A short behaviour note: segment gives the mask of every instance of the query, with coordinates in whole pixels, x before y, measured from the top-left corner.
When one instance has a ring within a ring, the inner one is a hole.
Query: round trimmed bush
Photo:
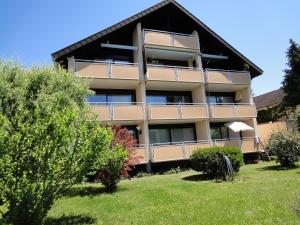
[[[300,134],[297,132],[278,132],[280,133],[276,133],[272,134],[268,142],[267,148],[270,152],[271,155],[275,155],[276,157],[276,161],[280,163],[282,167],[291,167],[295,166],[295,163],[300,160]]]
[[[244,162],[242,153],[240,149],[236,147],[211,147],[209,148],[199,148],[194,151],[190,158],[191,168],[199,172],[202,172],[214,178],[226,179],[226,164],[224,156],[227,156],[230,160],[233,168],[235,172],[238,172],[240,168]]]

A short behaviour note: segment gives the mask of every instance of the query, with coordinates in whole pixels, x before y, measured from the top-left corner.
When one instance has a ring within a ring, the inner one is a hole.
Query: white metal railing
[[[113,78],[113,65],[122,66],[122,65],[127,66],[139,66],[139,63],[135,63],[123,62],[120,61],[116,62],[112,61],[94,60],[75,59],[74,59],[74,72],[75,76],[78,76],[78,71],[77,64],[80,63],[92,64],[107,65],[108,75],[107,73],[108,78]],[[140,76],[139,74],[139,78],[140,80]]]
[[[207,118],[209,117],[209,113],[207,105],[207,103],[147,103],[148,111],[148,118],[151,119],[152,119],[152,107],[164,107],[168,108],[170,106],[177,106],[178,114],[180,119],[184,118],[183,117],[183,107],[203,106],[204,106],[206,110],[205,109],[205,114],[206,114],[205,118]]]
[[[173,69],[174,73],[174,80],[179,81],[179,72],[182,71],[197,71],[201,72],[199,74],[200,82],[204,83],[205,79],[204,78],[204,73],[202,68],[188,67],[177,66],[165,65],[147,64],[147,67],[152,68],[172,69]],[[150,80],[151,74],[149,76],[149,70],[147,70],[146,76],[147,80]]]

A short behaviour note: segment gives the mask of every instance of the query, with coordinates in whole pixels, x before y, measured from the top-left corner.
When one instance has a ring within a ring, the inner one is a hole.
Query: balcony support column
[[[67,68],[69,72],[75,73],[76,71],[76,67],[75,69],[76,63],[75,65],[75,60],[74,56],[70,56],[72,57],[67,58],[68,62],[68,68]]]
[[[202,68],[202,62],[200,48],[200,43],[199,36],[197,31],[193,31],[193,33],[191,34],[195,35],[195,38],[196,36],[198,47],[197,45],[198,50],[195,56],[196,65],[198,68]]]

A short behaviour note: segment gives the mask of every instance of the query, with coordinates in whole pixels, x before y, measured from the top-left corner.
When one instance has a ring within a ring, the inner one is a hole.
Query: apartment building
[[[96,95],[87,97],[92,110],[103,124],[118,124],[127,128],[132,135],[137,139],[139,144],[136,148],[136,154],[142,157],[141,164],[147,165],[150,171],[152,164],[184,160],[189,158],[195,148],[214,146],[238,146],[245,155],[257,155],[259,150],[257,139],[256,109],[252,99],[251,80],[264,72],[174,0],[166,0],[121,22],[71,45],[52,54],[53,60],[69,70],[74,72],[76,76],[89,82],[90,89],[94,90]],[[227,127],[230,122],[243,122],[254,129],[235,133]]]

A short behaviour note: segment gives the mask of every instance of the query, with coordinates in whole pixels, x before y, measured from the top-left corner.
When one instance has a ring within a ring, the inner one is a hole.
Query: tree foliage
[[[121,126],[114,125],[112,128],[113,130],[114,136],[113,141],[113,145],[121,145],[127,151],[128,155],[127,159],[124,163],[121,172],[122,176],[125,177],[129,178],[130,176],[129,172],[130,173],[136,164],[140,162],[141,158],[142,157],[136,156],[136,151],[134,148],[137,144],[137,140],[130,134],[126,128],[121,128]]]
[[[59,67],[35,67],[28,69],[16,64],[8,62],[0,62],[0,186],[0,191],[3,203],[7,210],[3,216],[7,223],[18,224],[30,224],[35,225],[40,224],[55,200],[61,196],[71,186],[80,181],[87,172],[94,164],[96,159],[100,159],[101,153],[112,141],[112,130],[102,128],[98,122],[91,118],[87,118],[87,109],[85,103],[85,97],[90,94],[87,86]]]
[[[103,154],[101,158],[101,162],[98,167],[95,168],[97,172],[96,176],[101,182],[104,185],[107,192],[115,192],[117,189],[117,184],[122,177],[130,178],[130,172],[135,165],[140,161],[140,157],[136,156],[136,152],[134,149],[138,141],[129,133],[127,129],[117,125],[113,125],[112,128],[113,134],[113,138],[112,143],[109,149]]]
[[[280,132],[272,134],[268,141],[267,148],[270,152],[271,155],[275,155],[277,159],[275,160],[278,162],[284,167],[291,167],[295,166],[295,163],[300,160],[300,134],[297,132]]]
[[[193,151],[193,153],[190,158],[191,168],[199,172],[202,172],[212,177],[213,178],[222,179],[226,180],[227,176],[226,171],[227,171],[226,162],[223,156],[227,156],[231,162],[233,168],[235,172],[238,172],[240,168],[244,163],[242,153],[240,149],[236,147],[211,147],[209,148],[199,148]]]
[[[293,107],[300,104],[300,47],[295,41],[291,40],[290,41],[290,46],[287,51],[286,54],[288,60],[287,64],[289,68],[284,71],[285,73],[284,78],[282,82],[283,88],[285,95],[283,99],[283,104],[288,107]]]
[[[97,174],[96,176],[105,187],[106,192],[111,193],[116,191],[117,189],[117,184],[120,180],[122,174],[121,173],[123,166],[124,162],[129,158],[127,158],[128,154],[126,150],[121,145],[117,144],[117,145],[112,146],[104,151],[103,151],[101,156],[99,162],[95,168],[98,169]]]

